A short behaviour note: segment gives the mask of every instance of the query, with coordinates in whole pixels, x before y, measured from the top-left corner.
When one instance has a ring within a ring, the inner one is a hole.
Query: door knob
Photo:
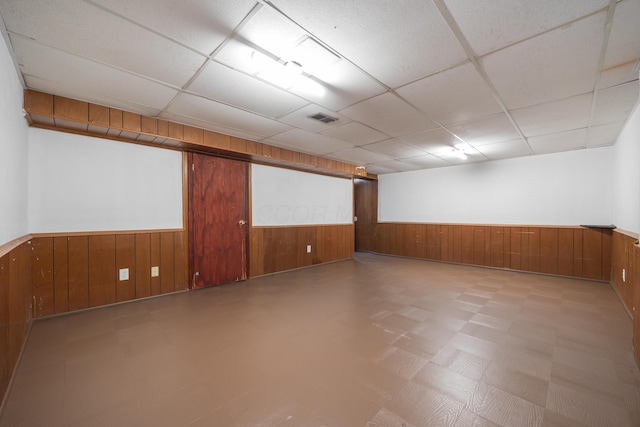
[[[240,220],[239,223],[239,225],[245,225],[246,223],[246,221],[244,220]]]

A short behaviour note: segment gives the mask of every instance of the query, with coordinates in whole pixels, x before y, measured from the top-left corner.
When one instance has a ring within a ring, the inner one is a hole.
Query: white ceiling
[[[640,0],[415,0],[395,2],[384,0],[355,1],[331,0],[193,0],[185,3],[166,0],[1,0],[0,11],[17,63],[28,88],[176,121],[251,140],[366,166],[367,171],[378,174],[612,145],[638,100],[638,58],[640,54]],[[325,88],[323,96],[289,79],[275,85],[265,74],[269,67],[281,68],[276,62],[297,61],[308,78]],[[318,112],[339,119],[328,125],[308,118]],[[463,147],[469,158],[461,161],[451,150]]]

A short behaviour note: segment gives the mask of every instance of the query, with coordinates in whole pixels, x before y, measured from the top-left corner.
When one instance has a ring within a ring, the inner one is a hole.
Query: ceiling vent
[[[325,123],[329,123],[337,121],[339,119],[324,114],[322,113],[317,113],[307,117]]]

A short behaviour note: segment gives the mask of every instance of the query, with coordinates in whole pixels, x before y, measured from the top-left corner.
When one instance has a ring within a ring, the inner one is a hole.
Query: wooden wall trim
[[[413,222],[391,221],[378,221],[378,224],[390,224],[413,225],[436,225],[459,226],[472,226],[495,227],[534,227],[540,229],[544,228],[557,229],[574,229],[578,228],[585,229],[601,229],[598,227],[592,227],[569,225],[550,225],[528,224],[505,224],[473,223],[459,223],[437,222]],[[602,229],[612,229],[608,227]],[[612,228],[616,230],[621,230],[616,228]]]
[[[253,229],[283,229],[288,228],[321,227],[325,227],[348,226],[352,226],[354,223],[346,223],[342,224],[311,224],[289,225],[277,225],[255,226],[250,227]]]
[[[375,180],[376,175],[368,174],[364,168],[351,164],[230,136],[191,126],[167,121],[81,101],[27,89],[24,94],[24,109],[31,126],[47,129],[80,134],[151,146],[198,152],[223,156],[255,162],[344,177],[364,177]]]
[[[153,233],[176,232],[186,231],[186,228],[174,228],[170,229],[160,229],[138,230],[97,231],[85,232],[63,232],[41,233],[35,233],[30,236],[33,238],[58,237],[83,236],[91,236],[114,235],[123,235],[145,233]]]
[[[18,247],[32,238],[32,235],[29,234],[13,240],[1,245],[0,246],[0,258],[6,255],[13,250]]]

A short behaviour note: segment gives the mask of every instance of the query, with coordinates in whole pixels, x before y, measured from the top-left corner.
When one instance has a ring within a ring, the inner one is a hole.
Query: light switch
[[[125,281],[129,280],[129,269],[127,268],[122,268],[124,269],[119,269],[119,280],[121,281]]]
[[[159,275],[159,266],[155,266],[151,267],[151,277],[158,277]]]
[[[307,245],[307,253],[311,253],[312,247],[311,245]]]

